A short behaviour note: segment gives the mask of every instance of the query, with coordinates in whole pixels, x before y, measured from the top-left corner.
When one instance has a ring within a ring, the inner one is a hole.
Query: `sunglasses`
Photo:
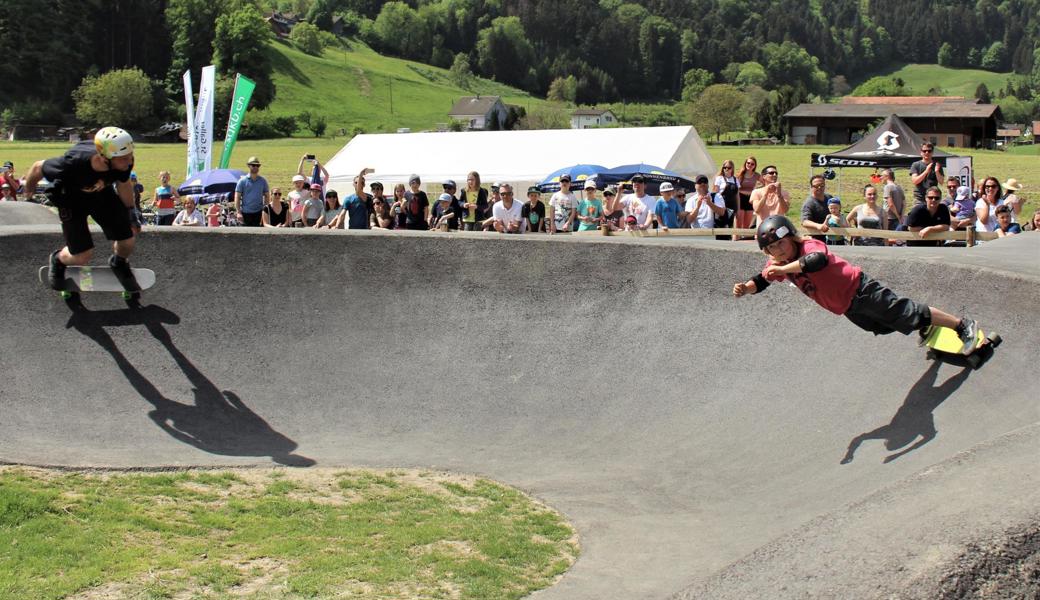
[[[930,195],[925,197],[928,199],[931,200],[938,200],[942,197],[938,196]]]
[[[998,186],[990,184],[988,184],[983,186],[985,190],[986,189],[996,189]]]
[[[778,175],[778,172],[776,171],[765,171],[761,174],[766,175]]]
[[[924,154],[932,153],[932,150],[930,149],[923,149],[922,148],[921,153]]]
[[[282,196],[282,193],[280,192],[275,192],[274,191],[273,196]]]

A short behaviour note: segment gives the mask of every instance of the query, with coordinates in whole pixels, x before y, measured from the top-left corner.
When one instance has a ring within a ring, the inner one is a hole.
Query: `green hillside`
[[[432,129],[439,123],[447,123],[450,107],[460,96],[477,94],[502,96],[504,102],[519,105],[529,109],[546,104],[544,100],[532,97],[525,92],[491,81],[473,78],[473,90],[462,90],[450,81],[447,70],[419,63],[380,55],[362,43],[351,42],[348,49],[327,48],[321,57],[308,55],[283,42],[271,44],[270,56],[274,70],[272,77],[277,89],[276,97],[269,109],[276,115],[296,115],[304,111],[326,116],[329,134],[335,134],[340,128],[349,134],[356,126],[367,132],[392,132],[404,126],[415,131]]]
[[[991,94],[1004,87],[1012,73],[997,73],[983,70],[947,68],[936,64],[904,64],[895,66],[890,70],[873,73],[869,77],[882,76],[902,79],[910,95],[921,96],[930,95],[928,90],[937,89],[942,90],[940,95],[953,96],[974,97],[976,89],[980,83],[985,83]],[[870,78],[865,76],[864,81]],[[859,80],[856,85],[863,82]]]

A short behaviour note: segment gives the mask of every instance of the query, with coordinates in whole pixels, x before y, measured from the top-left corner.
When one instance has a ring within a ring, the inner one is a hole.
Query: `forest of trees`
[[[88,79],[118,69],[136,68],[153,85],[152,112],[156,118],[175,117],[181,91],[180,73],[215,61],[227,87],[229,75],[240,71],[261,83],[255,105],[266,106],[277,92],[270,83],[270,64],[264,49],[270,38],[260,15],[275,9],[299,14],[321,31],[330,30],[334,16],[341,17],[345,35],[356,36],[380,52],[449,68],[462,79],[471,73],[516,86],[533,94],[581,104],[617,102],[693,102],[709,87],[728,83],[752,99],[745,109],[755,125],[767,130],[778,124],[778,115],[799,102],[849,93],[849,83],[898,61],[1015,72],[1021,76],[1006,92],[1017,96],[1035,114],[1040,86],[1040,0],[959,0],[908,2],[904,0],[832,0],[823,3],[799,0],[421,0],[383,2],[357,0],[0,0],[0,39],[5,39],[6,57],[0,68],[4,81],[19,83],[0,87],[0,104],[8,118],[31,118],[50,122],[56,114],[73,111],[77,89]],[[305,27],[296,43],[315,48],[314,31]]]

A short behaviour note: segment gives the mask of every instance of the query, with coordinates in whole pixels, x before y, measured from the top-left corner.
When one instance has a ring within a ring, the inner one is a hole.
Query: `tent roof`
[[[835,152],[823,155],[814,153],[812,157],[812,167],[858,167],[901,168],[908,167],[914,162],[920,160],[920,147],[924,140],[910,129],[896,114],[891,114],[884,122],[851,146]],[[933,155],[936,159],[943,159],[954,156],[935,147]]]
[[[578,163],[600,164],[609,168],[623,164],[646,163],[665,168],[688,177],[715,172],[714,162],[693,126],[666,127],[410,133],[406,134],[361,134],[355,137],[326,164],[332,186],[340,191],[350,187],[353,177],[366,167],[375,169],[367,180],[383,182],[384,186],[407,182],[411,173],[417,174],[427,183],[450,179],[462,182],[469,171],[477,171],[486,184],[497,181],[526,186],[537,183],[554,170]]]
[[[966,102],[947,102],[931,104],[801,104],[782,115],[787,119],[800,117],[823,118],[881,118],[891,114],[897,114],[905,118],[976,118],[987,119],[993,117],[999,110],[999,106],[994,104],[982,104]]]

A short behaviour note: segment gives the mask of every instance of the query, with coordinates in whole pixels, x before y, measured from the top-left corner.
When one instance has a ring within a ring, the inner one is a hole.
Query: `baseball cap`
[[[674,191],[674,186],[669,182],[664,182],[660,185],[659,190],[660,192],[673,191]]]
[[[6,168],[13,168],[13,162],[9,161],[5,161],[3,164],[3,167]]]
[[[450,196],[452,195],[446,193],[442,193],[438,198],[438,200],[443,202],[446,201],[452,201],[454,196]]]
[[[634,224],[638,221],[634,215],[628,215],[625,220],[627,224]]]
[[[383,183],[382,183],[378,181],[375,181],[370,184],[370,188],[373,189],[379,188],[378,189],[382,190],[384,187]]]
[[[586,179],[584,185],[584,189],[595,189],[598,187],[597,186],[594,179]]]
[[[0,188],[4,188],[11,189],[11,184],[4,182]]]
[[[534,194],[541,194],[540,189],[536,186],[530,186],[527,190],[527,195]]]
[[[300,181],[306,181],[306,179],[303,175],[297,174],[292,177],[292,182],[294,183]]]
[[[446,187],[457,188],[457,186],[454,180],[449,179],[442,182],[443,187]]]
[[[497,182],[492,183],[491,186],[491,190],[493,191],[497,191],[501,187],[501,183],[496,181]]]
[[[247,165],[261,165],[260,159],[256,156],[250,156],[247,161]]]
[[[828,205],[835,204],[840,205],[841,203],[840,198],[836,197],[832,197],[828,199],[827,203]]]
[[[616,190],[614,186],[609,186],[603,191],[604,196],[615,196],[616,194]]]
[[[646,181],[645,177],[642,175],[635,175],[635,176],[631,178],[631,182],[634,183],[645,183]]]
[[[707,184],[709,181],[708,177],[704,175],[700,175],[696,177],[695,182],[697,184]]]
[[[961,186],[956,189],[956,193],[955,200],[959,202],[963,201],[968,199],[971,193],[970,187],[965,186]]]
[[[312,183],[309,189],[314,190],[319,190],[319,192],[322,188],[321,184],[316,183]]]
[[[561,175],[559,179],[561,182],[565,181],[569,182],[572,181],[571,175],[566,173]]]

